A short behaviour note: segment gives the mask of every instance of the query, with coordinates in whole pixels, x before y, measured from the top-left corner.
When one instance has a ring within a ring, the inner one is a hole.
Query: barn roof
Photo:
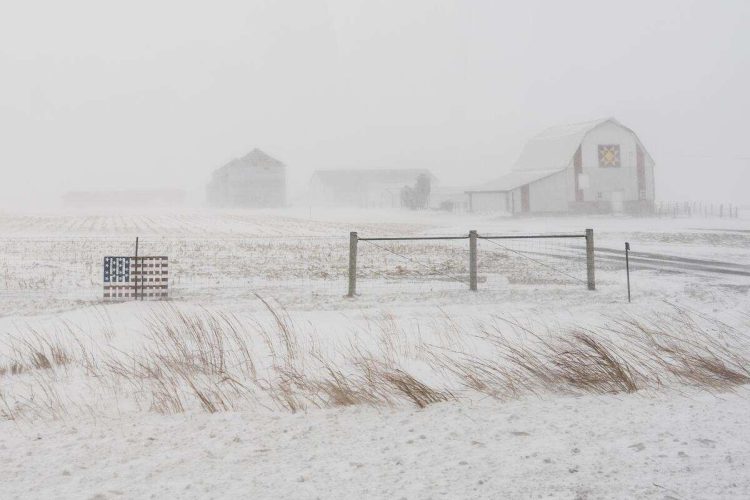
[[[513,167],[511,172],[499,178],[467,191],[468,192],[497,191],[507,191],[544,178],[566,169],[570,164],[576,151],[590,131],[606,123],[611,122],[631,132],[647,156],[652,159],[634,132],[613,118],[602,118],[595,120],[550,127],[535,136],[526,143]]]
[[[283,163],[267,154],[258,148],[256,148],[241,158],[236,158],[216,170],[215,174],[232,169],[247,167],[265,167],[282,168],[286,166]]]
[[[576,151],[587,134],[595,128],[607,122],[611,121],[618,125],[623,126],[613,118],[605,118],[596,120],[578,123],[550,127],[535,136],[526,143],[518,159],[514,165],[512,170],[539,170],[564,169],[569,165]]]
[[[257,148],[256,148],[238,160],[244,163],[253,166],[270,166],[283,167],[284,165],[282,162],[274,158]]]

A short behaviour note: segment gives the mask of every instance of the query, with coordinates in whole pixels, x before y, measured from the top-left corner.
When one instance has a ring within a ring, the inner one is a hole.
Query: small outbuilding
[[[495,180],[466,191],[470,211],[501,211],[512,213],[612,212],[644,213],[652,211],[655,196],[654,179],[654,162],[636,134],[613,118],[549,128],[533,138],[526,144],[511,172]]]
[[[282,207],[286,205],[286,166],[281,162],[258,149],[255,149],[241,158],[234,159],[214,172],[207,188],[207,200],[210,206],[222,207],[269,208]]]
[[[310,182],[310,203],[319,206],[344,206],[362,208],[401,208],[404,202],[403,197],[404,188],[414,188],[420,180],[427,183],[427,193],[437,184],[437,179],[427,169],[334,169],[315,171]]]

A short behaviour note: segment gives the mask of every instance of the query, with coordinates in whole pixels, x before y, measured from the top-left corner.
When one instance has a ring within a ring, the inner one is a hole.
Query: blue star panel
[[[115,283],[130,282],[130,263],[131,257],[115,257],[109,256],[104,258],[104,283]]]
[[[162,256],[124,257],[108,256],[103,259],[103,291],[105,300],[113,300],[146,299],[155,300],[168,298],[169,294],[168,289],[169,274],[168,257]]]

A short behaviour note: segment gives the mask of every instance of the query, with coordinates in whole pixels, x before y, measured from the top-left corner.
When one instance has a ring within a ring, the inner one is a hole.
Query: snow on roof
[[[602,119],[547,128],[526,143],[518,159],[514,165],[513,170],[532,170],[536,171],[556,169],[561,170],[569,165],[576,151],[588,132],[605,123],[611,121],[621,126],[622,125],[611,117]]]
[[[513,171],[501,177],[473,188],[465,190],[466,193],[488,192],[509,191],[522,186],[560,172],[562,169],[554,169],[550,170]]]
[[[604,118],[590,121],[550,127],[535,136],[526,143],[511,172],[499,178],[466,191],[467,192],[481,192],[508,191],[549,176],[561,171],[569,166],[578,148],[588,133],[595,128],[605,123],[611,122],[633,133],[646,155],[650,156],[634,133],[629,129],[613,118]]]

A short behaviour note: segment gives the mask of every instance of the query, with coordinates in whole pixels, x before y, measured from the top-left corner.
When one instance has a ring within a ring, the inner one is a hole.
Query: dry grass
[[[146,319],[147,334],[142,343],[125,352],[108,345],[96,347],[85,341],[83,331],[63,322],[51,333],[32,330],[9,339],[5,346],[9,354],[0,366],[0,376],[10,382],[0,389],[0,418],[62,418],[83,412],[103,412],[101,398],[132,409],[167,414],[197,410],[215,412],[259,409],[297,412],[309,409],[360,405],[387,406],[407,404],[418,408],[479,394],[501,399],[555,393],[578,394],[633,393],[642,390],[687,386],[723,392],[750,382],[749,350],[744,332],[708,317],[677,308],[671,313],[652,317],[620,316],[595,329],[539,329],[504,318],[465,327],[443,312],[429,324],[411,323],[408,327],[388,313],[368,320],[366,328],[342,347],[334,343],[321,348],[321,335],[302,334],[284,309],[260,297],[271,321],[242,321],[230,315],[202,310],[187,310],[167,305]],[[103,330],[108,343],[116,335],[107,318]],[[81,381],[86,389],[77,391],[71,381]]]
[[[399,369],[392,371],[384,371],[380,373],[380,377],[396,391],[403,395],[416,406],[420,408],[424,408],[431,404],[447,401],[454,396],[447,391],[442,391],[431,387],[405,371]]]
[[[33,370],[48,370],[54,367],[63,367],[71,363],[73,358],[68,349],[60,339],[60,333],[56,332],[50,336],[46,336],[36,330],[30,329],[26,333],[20,336],[9,336],[4,345],[10,353],[6,358],[6,362],[0,365],[0,376],[8,374],[16,375]],[[63,327],[67,330],[63,333],[72,333],[69,325],[63,323]]]

